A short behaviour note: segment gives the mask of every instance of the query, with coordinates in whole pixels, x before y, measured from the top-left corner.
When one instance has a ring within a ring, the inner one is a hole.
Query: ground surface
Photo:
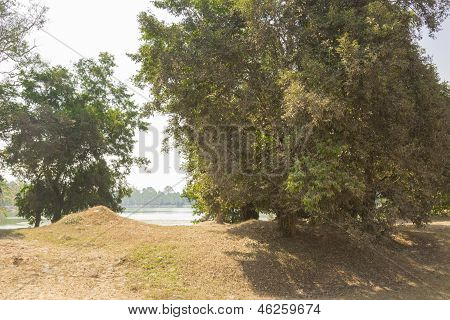
[[[119,217],[105,208],[97,207],[86,212],[69,216],[54,225],[33,230],[0,231],[0,299],[269,299],[274,298],[293,299],[450,299],[450,223],[444,220],[435,222],[425,229],[416,229],[410,225],[401,226],[396,236],[376,246],[357,235],[348,235],[331,228],[327,230],[301,226],[295,238],[287,239],[279,235],[273,222],[254,221],[232,226],[208,224],[186,227],[164,227],[149,225]]]

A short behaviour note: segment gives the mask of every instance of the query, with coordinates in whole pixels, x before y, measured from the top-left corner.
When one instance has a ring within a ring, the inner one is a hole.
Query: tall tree
[[[5,84],[1,87],[3,91],[0,113],[4,130],[0,131],[0,139],[6,141],[6,147],[1,150],[0,156],[3,161],[12,171],[14,175],[27,183],[17,197],[18,213],[39,227],[42,215],[54,222],[58,221],[63,215],[95,205],[105,205],[114,210],[121,210],[120,203],[122,198],[130,193],[126,180],[132,165],[146,163],[143,159],[132,156],[136,129],[146,129],[142,111],[133,101],[125,86],[114,79],[113,73],[115,65],[113,57],[107,54],[101,54],[98,60],[83,59],[76,63],[73,70],[58,66],[52,67],[42,62],[28,66],[18,74],[17,82],[12,85]]]
[[[448,134],[450,91],[447,84],[441,82],[435,68],[418,44],[421,28],[425,27],[433,34],[448,14],[449,1],[366,0],[362,1],[258,0],[158,0],[155,5],[178,17],[177,22],[166,25],[150,13],[142,13],[139,17],[143,43],[134,58],[142,66],[136,80],[143,85],[150,84],[154,99],[153,110],[171,115],[170,129],[187,158],[186,170],[192,175],[186,193],[196,201],[197,209],[221,220],[226,215],[235,215],[246,203],[260,211],[274,212],[285,235],[293,234],[297,217],[308,217],[311,221],[355,225],[367,231],[378,233],[389,229],[398,218],[410,220],[419,225],[428,221],[436,197],[449,182],[445,175],[450,140]]]

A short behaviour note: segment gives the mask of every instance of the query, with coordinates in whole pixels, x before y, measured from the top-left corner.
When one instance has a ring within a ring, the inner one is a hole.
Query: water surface
[[[127,208],[124,213],[119,214],[124,217],[144,222],[146,223],[167,226],[171,226],[182,225],[180,226],[192,225],[195,218],[193,215],[193,209],[189,207],[185,208]],[[11,216],[6,216],[8,217],[0,216],[0,229],[6,230],[26,228],[30,228],[31,227],[26,220],[19,217]]]
[[[194,220],[199,218],[193,215],[193,209],[189,207],[181,208],[152,207],[148,208],[128,208],[122,213],[120,215],[127,218],[143,222],[145,223],[166,226],[185,226],[192,225]],[[14,229],[27,228],[31,227],[26,220],[18,217],[0,217],[0,229]],[[261,220],[270,220],[269,216],[262,214],[260,217]],[[49,223],[44,221],[42,225]]]
[[[189,207],[184,208],[127,208],[121,215],[121,216],[140,221],[151,224],[163,225],[164,226],[171,226],[182,225],[180,226],[192,225],[196,217],[193,216],[193,209]]]

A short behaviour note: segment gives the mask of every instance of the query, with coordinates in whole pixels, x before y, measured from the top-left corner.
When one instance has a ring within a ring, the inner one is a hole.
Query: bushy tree
[[[449,147],[448,133],[450,94],[448,84],[440,82],[435,68],[418,44],[421,28],[425,27],[433,34],[448,13],[449,1],[406,1],[368,0],[362,1],[192,0],[159,0],[154,4],[178,17],[177,22],[168,25],[159,21],[150,13],[141,13],[140,20],[143,44],[134,58],[142,66],[136,82],[150,85],[154,97],[153,110],[169,114],[171,118],[169,130],[187,157],[186,169],[192,178],[186,191],[201,211],[220,219],[226,214],[239,212],[239,207],[249,204],[258,211],[267,211],[275,214],[284,233],[292,235],[297,217],[307,217],[312,221],[355,225],[367,231],[378,233],[389,229],[397,219],[408,219],[419,225],[428,221],[437,195],[449,181],[444,175]]]
[[[130,193],[126,178],[133,164],[144,164],[145,160],[132,156],[135,139],[135,130],[146,128],[142,111],[133,101],[124,84],[115,80],[113,72],[115,66],[113,57],[108,54],[101,54],[97,62],[92,59],[83,59],[76,63],[72,70],[60,66],[52,67],[42,62],[28,66],[20,71],[15,83],[5,83],[1,88],[0,118],[2,122],[0,138],[7,143],[0,153],[1,160],[11,169],[12,173],[27,183],[16,198],[19,214],[38,226],[43,215],[53,222],[58,221],[63,215],[95,205],[105,205],[116,211],[121,211],[120,203],[122,198]]]

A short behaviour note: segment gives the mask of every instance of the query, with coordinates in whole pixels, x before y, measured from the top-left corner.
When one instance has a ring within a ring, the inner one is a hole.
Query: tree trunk
[[[55,223],[60,220],[62,216],[61,211],[56,211],[53,216],[51,220],[52,223]]]
[[[62,193],[55,187],[54,189],[57,196],[58,202],[55,211],[51,220],[52,223],[56,223],[58,221],[62,218],[62,216],[64,205],[64,197]]]
[[[40,212],[35,214],[34,228],[38,228],[40,226],[41,218],[41,214]]]
[[[278,224],[280,229],[284,236],[289,237],[293,236],[295,232],[296,228],[296,223],[297,219],[295,215],[296,214],[288,213],[283,213],[278,216]]]
[[[248,203],[241,207],[240,211],[241,221],[246,221],[254,219],[254,220],[258,220],[259,218],[259,212],[257,211],[252,203]]]
[[[365,170],[365,180],[366,188],[364,198],[363,209],[363,213],[362,217],[364,226],[369,232],[374,232],[374,212],[376,204],[376,190],[374,178],[374,170],[373,157],[370,157],[370,161],[367,166]]]
[[[216,223],[220,224],[224,224],[224,219],[222,210],[219,209],[217,212],[215,219]]]
[[[56,223],[58,221],[62,218],[62,216],[64,205],[64,195],[62,191],[58,188],[58,184],[57,182],[59,178],[55,180],[55,181],[53,185],[53,192],[54,190],[56,200],[58,201],[55,208],[53,216],[51,220],[52,223]]]
[[[295,216],[300,219],[307,219],[311,217],[312,216],[308,213],[302,208],[298,209],[295,213]]]

